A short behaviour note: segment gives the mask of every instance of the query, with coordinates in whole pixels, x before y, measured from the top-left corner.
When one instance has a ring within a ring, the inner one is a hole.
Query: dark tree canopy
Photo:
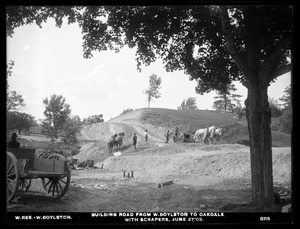
[[[48,17],[54,17],[59,28],[62,24],[65,16],[69,23],[77,22],[82,29],[84,57],[89,58],[93,56],[92,52],[112,49],[119,51],[123,46],[136,47],[138,70],[143,64],[148,65],[158,58],[162,58],[167,71],[183,70],[189,75],[191,80],[196,80],[198,84],[196,91],[201,94],[215,89],[220,90],[233,80],[239,80],[247,85],[245,75],[256,81],[254,75],[264,68],[271,71],[264,83],[268,84],[279,75],[291,69],[285,57],[291,53],[292,6],[285,5],[281,6],[245,5],[223,6],[197,5],[176,6],[170,5],[168,6],[73,6],[45,7],[37,6],[17,6],[7,7],[6,18],[7,35],[12,36],[14,28],[27,24],[35,23],[41,27]]]
[[[245,77],[247,75],[248,79],[255,80],[257,73],[265,67],[265,71],[273,69],[263,83],[268,84],[289,66],[286,57],[289,53],[291,48],[292,10],[289,6],[202,6],[106,6],[102,8],[87,8],[83,16],[81,25],[83,29],[84,39],[84,57],[91,57],[93,51],[99,51],[111,48],[118,50],[125,45],[137,48],[137,56],[138,69],[143,64],[148,65],[158,58],[162,58],[167,71],[184,70],[190,77],[198,82],[197,93],[204,93],[214,89],[221,90],[233,80],[239,80],[247,84]],[[101,16],[105,15],[107,22],[100,22]]]

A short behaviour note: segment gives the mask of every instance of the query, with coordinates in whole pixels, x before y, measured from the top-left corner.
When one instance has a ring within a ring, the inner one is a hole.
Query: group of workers
[[[136,133],[134,133],[133,138],[133,144],[135,150],[136,148],[137,141],[137,137]],[[166,138],[166,142],[164,143],[168,143],[170,135],[170,131],[168,130],[165,136]],[[148,140],[148,132],[146,129],[144,134],[145,142],[149,141]],[[179,132],[179,130],[177,126],[175,130],[174,138],[176,138]]]

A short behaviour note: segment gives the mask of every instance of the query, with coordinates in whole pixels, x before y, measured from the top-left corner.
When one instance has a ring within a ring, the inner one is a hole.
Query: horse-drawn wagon
[[[31,179],[41,178],[42,183],[43,187],[48,195],[55,199],[60,198],[65,195],[69,187],[70,183],[71,175],[71,171],[65,158],[65,157],[59,154],[51,154],[46,158],[39,158],[35,156],[35,149],[11,148],[7,148],[7,157],[6,162],[7,178],[6,189],[7,201],[10,202],[14,197],[17,191],[20,190],[27,191],[30,187],[31,183]]]

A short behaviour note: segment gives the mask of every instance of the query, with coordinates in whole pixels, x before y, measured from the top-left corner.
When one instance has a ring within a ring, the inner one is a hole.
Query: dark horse
[[[123,143],[123,139],[125,135],[125,133],[124,132],[120,132],[119,134],[118,132],[118,135],[115,139],[115,140],[114,144],[115,148],[120,149],[120,147],[121,147]]]
[[[108,142],[107,144],[108,146],[108,152],[111,153],[112,153],[114,145],[115,145],[115,138],[113,137],[111,137]]]
[[[121,147],[123,143],[123,139],[125,135],[125,133],[123,132],[116,134],[111,137],[108,143],[109,154],[110,153],[112,153],[113,149],[113,148],[120,149],[120,147]]]

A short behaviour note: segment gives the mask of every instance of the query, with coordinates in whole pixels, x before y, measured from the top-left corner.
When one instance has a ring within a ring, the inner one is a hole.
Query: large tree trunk
[[[250,152],[251,168],[252,190],[252,204],[257,207],[262,207],[266,209],[273,207],[275,203],[274,200],[272,162],[272,140],[270,122],[271,124],[271,112],[268,101],[267,91],[268,87],[259,85],[259,83],[255,84],[251,83],[248,87],[248,97],[245,103],[250,140]]]

